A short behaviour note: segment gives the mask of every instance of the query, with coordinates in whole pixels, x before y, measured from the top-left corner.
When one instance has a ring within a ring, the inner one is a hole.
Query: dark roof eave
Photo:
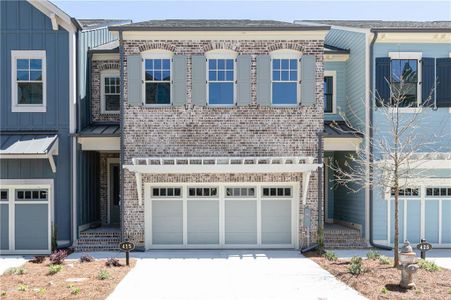
[[[276,27],[204,27],[206,28],[198,27],[173,27],[133,26],[111,26],[107,28],[111,31],[319,31],[330,30],[331,26],[298,26]]]
[[[372,32],[383,33],[385,32],[388,33],[404,32],[402,33],[451,33],[451,28],[373,28],[369,30]]]
[[[119,54],[119,47],[112,49],[92,49],[88,50],[88,53],[96,54],[109,53],[107,54],[111,53],[115,54],[115,53]]]
[[[326,50],[325,49],[324,54],[350,54],[350,50]]]

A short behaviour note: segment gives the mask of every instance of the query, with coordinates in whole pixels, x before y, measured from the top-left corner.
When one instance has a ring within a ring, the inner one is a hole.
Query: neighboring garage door
[[[295,199],[297,192],[294,184],[287,184],[276,186],[250,183],[238,185],[234,184],[210,184],[206,185],[190,184],[169,186],[153,185],[146,185],[145,223],[146,248],[291,248],[295,247],[296,236]]]
[[[1,236],[0,241],[0,249],[1,253],[31,254],[45,254],[50,252],[50,187],[44,186],[19,186],[21,185],[10,186],[2,185],[0,189],[0,208],[1,224],[0,231]]]
[[[430,244],[444,246],[451,246],[451,187],[429,186],[420,188],[408,188],[400,190],[399,213],[399,223],[400,241],[408,240],[414,244],[418,243],[423,236]],[[390,243],[393,243],[394,235],[394,201],[393,194],[390,203],[390,214],[391,214],[389,230],[390,238]]]

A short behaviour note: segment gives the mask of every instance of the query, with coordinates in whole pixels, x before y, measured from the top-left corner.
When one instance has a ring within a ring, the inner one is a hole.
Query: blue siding
[[[447,200],[442,200],[442,243],[451,244],[451,199]]]
[[[427,200],[425,204],[425,220],[426,218],[425,227],[425,238],[428,242],[433,243],[438,243],[439,241],[439,201],[437,200]]]
[[[0,160],[0,179],[21,179],[50,178],[54,179],[54,210],[55,222],[58,229],[58,240],[71,240],[71,179],[69,121],[69,33],[60,27],[57,31],[53,31],[50,19],[26,1],[1,1],[0,6],[1,25],[0,38],[1,45],[0,50],[0,94],[1,105],[0,114],[0,131],[50,131],[58,133],[59,145],[59,155],[54,157],[58,169],[55,174],[51,172],[48,160]],[[47,67],[47,111],[43,113],[35,113],[11,112],[11,50],[45,50]]]
[[[421,235],[420,222],[421,218],[420,213],[420,200],[408,200],[407,202],[406,200],[407,208],[407,219],[406,228],[407,230],[406,235],[407,233],[406,239],[410,241],[411,243],[415,243],[420,242]]]
[[[325,120],[342,120],[340,113],[345,113],[347,108],[346,105],[346,62],[327,62],[327,60],[324,64],[325,71],[336,71],[336,114],[324,114]]]

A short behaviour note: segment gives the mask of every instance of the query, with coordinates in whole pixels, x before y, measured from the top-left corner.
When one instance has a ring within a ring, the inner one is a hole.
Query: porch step
[[[119,250],[118,246],[121,241],[120,236],[120,230],[117,228],[97,228],[95,229],[90,229],[80,232],[78,240],[73,246],[74,251],[79,252],[104,251],[115,251]]]
[[[326,225],[324,229],[324,244],[325,248],[330,249],[360,248],[368,248],[368,244],[361,236],[361,232],[357,229],[351,228],[335,224],[330,225]]]

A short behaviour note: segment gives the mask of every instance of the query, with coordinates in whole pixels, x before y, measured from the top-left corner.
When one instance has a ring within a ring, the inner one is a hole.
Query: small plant
[[[337,257],[335,253],[332,251],[326,251],[323,256],[326,260],[331,261],[337,261]]]
[[[449,293],[451,296],[451,289],[449,289],[448,291],[448,295]]]
[[[382,265],[387,265],[391,263],[390,258],[386,256],[382,255],[379,258],[379,263]]]
[[[38,293],[40,296],[44,296],[46,292],[46,289],[44,288],[40,288],[38,289]]]
[[[387,294],[388,293],[388,289],[385,287],[384,286],[381,290],[382,295],[383,294]]]
[[[377,251],[373,250],[371,250],[366,254],[368,255],[366,255],[368,259],[372,260],[376,260],[380,258],[381,254]]]
[[[7,295],[6,291],[1,290],[3,291],[0,292],[0,296],[3,297]]]
[[[71,287],[71,294],[74,295],[78,295],[80,293],[81,289],[78,287]]]
[[[123,265],[118,261],[120,260],[113,258],[109,258],[105,263],[106,266],[109,267],[119,267]]]
[[[34,256],[33,258],[29,260],[29,262],[39,264],[43,263],[45,260],[45,256]]]
[[[59,264],[52,264],[48,266],[48,273],[49,275],[53,275],[59,272],[63,269],[63,266]]]
[[[17,289],[19,291],[24,292],[28,290],[28,286],[24,284],[20,284]]]
[[[10,267],[12,268],[8,268],[4,273],[6,275],[22,275],[26,273],[25,269],[21,267]]]
[[[423,259],[420,259],[418,262],[419,267],[427,271],[431,272],[440,271],[441,269],[436,263],[432,261],[428,261]]]
[[[85,254],[80,257],[80,261],[81,263],[88,262],[94,262],[95,260],[93,256],[92,258],[92,256],[88,254]]]
[[[64,261],[67,256],[67,252],[64,250],[57,250],[50,255],[49,259],[52,264],[63,264]]]
[[[349,265],[348,270],[352,275],[356,275],[356,276],[361,274],[364,272],[364,268],[362,264],[363,261],[361,257],[355,256],[353,258],[352,256],[350,267]]]
[[[109,275],[108,271],[104,270],[100,270],[99,274],[98,275],[98,279],[101,280],[105,280],[110,278],[110,273]]]

